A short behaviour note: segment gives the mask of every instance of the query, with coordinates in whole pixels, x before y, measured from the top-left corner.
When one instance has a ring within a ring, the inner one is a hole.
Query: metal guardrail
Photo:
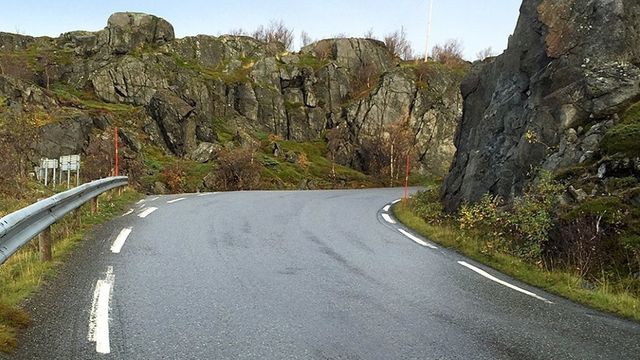
[[[119,177],[112,177],[94,181],[55,195],[0,218],[0,264],[4,263],[10,256],[36,236],[44,231],[67,214],[105,192],[128,184],[128,177],[123,176]]]

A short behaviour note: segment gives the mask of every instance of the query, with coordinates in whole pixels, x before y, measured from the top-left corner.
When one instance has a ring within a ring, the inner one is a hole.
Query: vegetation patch
[[[640,104],[639,102],[626,111],[620,122],[608,130],[601,143],[603,150],[608,154],[622,153],[624,155],[633,157],[640,156],[640,132]]]
[[[439,212],[439,203],[432,202],[425,204],[415,196],[408,207],[398,204],[394,206],[392,210],[394,214],[400,221],[420,234],[439,244],[457,251],[477,261],[485,264],[503,273],[550,292],[601,310],[612,312],[624,317],[640,320],[640,300],[637,293],[629,290],[629,283],[623,281],[613,282],[605,278],[591,282],[592,286],[585,287],[585,279],[569,269],[550,269],[500,250],[500,246],[492,242],[492,237],[481,230],[475,229],[461,229],[457,220],[453,217],[446,216]],[[434,214],[436,218],[426,218],[418,214]]]
[[[143,189],[149,192],[153,192],[156,183],[159,182],[165,184],[171,193],[198,192],[204,189],[203,179],[214,169],[214,164],[202,163],[165,154],[163,150],[154,146],[145,146],[143,149],[143,160],[145,169],[145,174],[141,176],[140,182]]]
[[[317,57],[312,53],[307,53],[300,55],[297,65],[301,67],[308,67],[316,71],[317,71],[329,64],[328,60]]]
[[[346,188],[372,187],[377,184],[369,176],[347,167],[332,163],[328,158],[327,144],[322,140],[303,142],[281,140],[274,136],[270,136],[267,140],[261,142],[261,164],[266,168],[262,172],[262,186],[269,188],[279,187],[290,189],[299,189],[303,180],[312,187],[320,189],[341,187]],[[274,144],[277,144],[279,154],[275,157],[273,151]],[[332,170],[335,169],[335,177]]]
[[[558,200],[565,188],[549,174],[545,174],[521,196],[507,204],[499,198],[486,195],[477,203],[463,205],[457,214],[448,214],[443,211],[437,186],[431,187],[428,191],[418,192],[411,200],[408,207],[396,206],[393,211],[401,221],[432,240],[455,249],[472,258],[519,279],[565,297],[597,308],[640,320],[640,212],[640,208],[629,203],[621,196],[602,196],[589,198],[574,206],[558,205]]]
[[[255,63],[256,59],[249,57],[244,57],[240,59],[240,66],[230,66],[233,64],[229,61],[224,61],[215,67],[205,66],[195,61],[182,58],[183,57],[175,56],[174,59],[176,65],[182,68],[191,70],[202,75],[206,78],[213,80],[220,80],[229,85],[247,83],[251,83],[251,77],[249,76]]]

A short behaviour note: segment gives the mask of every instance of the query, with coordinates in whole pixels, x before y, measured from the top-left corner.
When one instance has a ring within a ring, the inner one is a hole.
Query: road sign
[[[45,159],[41,159],[40,166],[41,168],[46,169],[57,169],[58,167],[58,160],[54,159],[50,159],[44,158]]]
[[[80,167],[80,155],[67,155],[69,156],[64,156],[60,157],[59,161],[60,163],[60,170],[63,171],[78,171]]]
[[[51,169],[53,173],[53,178],[52,176],[53,184],[55,187],[56,175],[56,169],[57,169],[59,165],[58,160],[54,159],[50,159],[44,158],[40,160],[40,167],[42,172],[43,170],[44,174],[44,182],[45,186],[47,186],[49,181],[49,170]]]

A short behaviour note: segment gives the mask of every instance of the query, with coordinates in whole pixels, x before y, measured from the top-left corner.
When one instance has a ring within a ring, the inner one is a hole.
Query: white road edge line
[[[146,200],[142,199],[140,200],[135,204],[138,205],[144,203],[145,201]]]
[[[387,212],[389,211],[391,206],[390,205],[386,205],[383,209],[383,211]]]
[[[389,223],[394,224],[396,224],[396,221],[391,218],[388,214],[384,213],[382,215],[383,219]]]
[[[437,247],[428,243],[427,243],[410,233],[402,229],[398,229],[398,231],[416,243],[422,246],[431,248],[432,249],[437,249]]]
[[[152,198],[148,201],[154,201],[159,199],[159,197],[155,197],[153,198]]]
[[[183,198],[174,199],[174,200],[167,201],[168,204],[172,204],[177,202],[185,200],[186,198],[183,197]]]
[[[212,192],[214,193],[201,193],[196,196],[201,197],[213,195],[217,194],[217,192]]]
[[[96,343],[96,352],[103,354],[110,354],[109,325],[109,305],[115,277],[113,273],[113,267],[109,266],[104,280],[98,280],[94,292],[89,324],[88,340]]]
[[[112,245],[111,248],[112,253],[116,253],[116,254],[120,253],[121,250],[126,240],[130,234],[132,230],[132,228],[128,227],[130,228],[124,228],[119,234]]]
[[[129,209],[127,212],[122,215],[123,217],[131,214],[134,212],[134,209]]]
[[[158,209],[155,207],[151,207],[149,208],[148,208],[142,212],[137,215],[141,218],[145,218],[152,213]]]
[[[394,201],[393,200],[392,204],[396,204],[402,201],[402,199],[398,199]]]
[[[549,304],[553,304],[553,302],[543,297],[539,296],[532,292],[528,291],[504,281],[497,278],[493,276],[481,269],[467,263],[463,261],[458,261],[459,264],[466,267],[471,270],[489,279],[502,285],[537,299],[545,302]]]

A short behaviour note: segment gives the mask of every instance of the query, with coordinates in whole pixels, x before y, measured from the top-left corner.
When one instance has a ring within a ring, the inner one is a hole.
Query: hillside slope
[[[461,99],[458,89],[464,71],[450,69],[437,63],[402,62],[391,55],[381,42],[368,39],[330,39],[311,44],[299,53],[289,53],[278,43],[265,43],[243,36],[199,36],[176,39],[172,25],[160,17],[139,13],[116,13],[111,16],[105,29],[97,32],[73,31],[56,38],[34,37],[0,33],[0,104],[7,128],[20,126],[20,119],[40,128],[38,139],[29,150],[32,163],[42,156],[52,158],[72,153],[84,153],[89,164],[87,176],[103,176],[108,174],[112,160],[109,150],[112,127],[119,126],[125,171],[151,192],[211,190],[221,187],[214,169],[235,149],[250,148],[250,164],[259,159],[259,168],[252,170],[263,175],[263,182],[238,187],[291,187],[315,178],[308,174],[315,164],[319,179],[320,167],[326,172],[332,161],[366,173],[380,173],[392,156],[383,151],[370,150],[394,141],[394,126],[409,134],[412,149],[416,149],[416,170],[434,176],[445,176],[454,152],[453,139],[455,126],[461,113]],[[332,169],[334,184],[324,183],[323,187],[358,183],[360,177],[341,167],[344,175],[340,179]],[[296,143],[305,143],[313,148],[312,154],[294,149]],[[171,176],[175,173],[183,175],[176,187]],[[290,179],[280,174],[289,169]]]

